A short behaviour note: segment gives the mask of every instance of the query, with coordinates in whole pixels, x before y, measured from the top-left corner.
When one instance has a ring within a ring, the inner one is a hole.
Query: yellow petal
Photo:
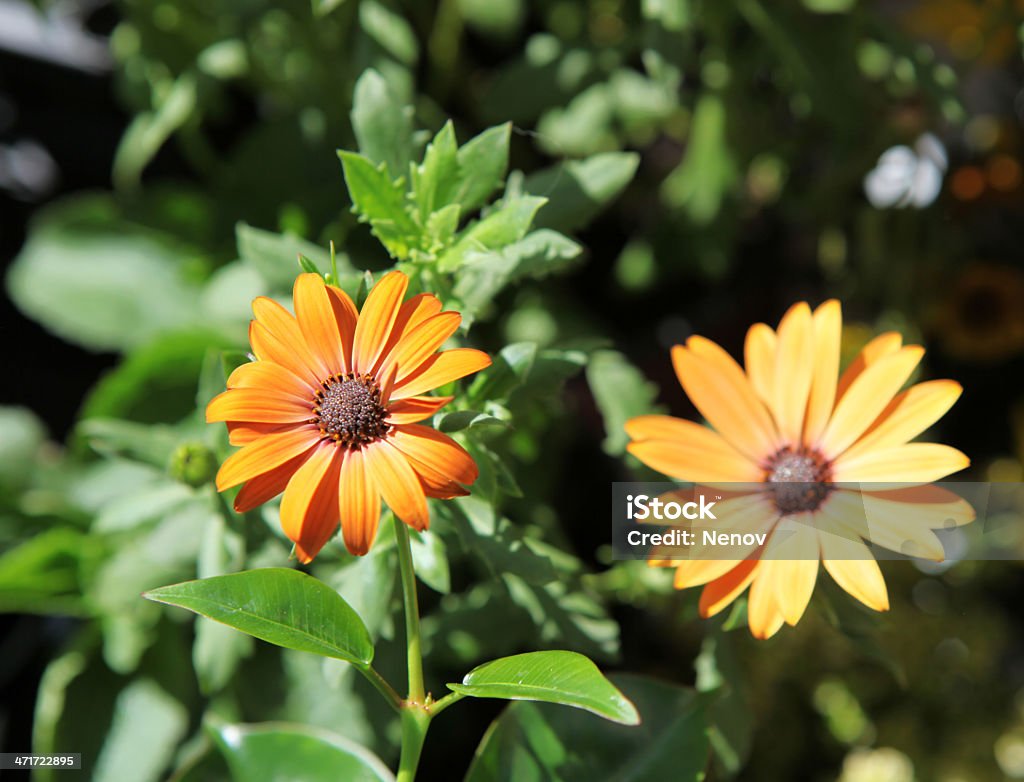
[[[825,302],[816,309],[813,315],[814,352],[814,368],[804,428],[804,443],[815,448],[828,422],[834,407],[838,377],[842,324],[841,306],[838,300],[833,299]]]
[[[848,449],[844,456],[848,459],[872,449],[882,449],[906,443],[927,429],[949,410],[963,392],[960,384],[950,380],[936,380],[921,383],[910,388],[895,397],[865,434]]]
[[[357,373],[371,373],[390,335],[408,286],[408,279],[405,274],[393,270],[379,280],[370,291],[359,316],[353,339],[353,362]]]
[[[762,557],[764,563],[772,562],[771,573],[775,583],[777,604],[785,622],[794,626],[802,616],[810,600],[817,577],[819,557],[818,535],[813,525],[812,513],[801,513],[784,517],[776,527]]]
[[[827,458],[834,459],[840,455],[870,427],[908,379],[922,358],[924,350],[917,346],[910,346],[878,360],[867,367],[857,378],[839,401],[820,441],[822,451]]]
[[[819,537],[824,568],[843,590],[867,606],[877,611],[885,611],[889,609],[889,604],[886,585],[881,571],[870,550],[862,541],[828,532],[819,532]]]
[[[699,337],[690,337],[686,348],[676,345],[672,350],[672,359],[677,376],[690,399],[708,421],[732,446],[755,462],[759,462],[777,450],[778,438],[771,418],[763,403],[759,400],[742,370],[728,354],[712,342]]]
[[[867,367],[879,360],[898,351],[902,345],[902,336],[896,332],[886,332],[872,339],[861,351],[843,373],[838,382],[836,394],[836,402],[840,400],[853,382]]]
[[[754,482],[763,479],[763,471],[749,459],[734,449],[714,431],[694,422],[663,415],[648,415],[631,419],[624,425],[628,434],[639,441],[628,444],[627,449],[648,466],[679,480],[738,482]]]
[[[801,443],[804,420],[815,362],[811,311],[806,303],[800,302],[790,308],[781,321],[778,330],[778,344],[774,374],[773,402],[770,406],[773,412],[777,429],[784,443],[794,445]]]
[[[753,636],[759,639],[767,639],[774,635],[782,625],[784,621],[778,602],[776,588],[776,572],[782,563],[772,560],[762,560],[758,566],[756,575],[751,584],[748,602],[748,624]]]
[[[774,398],[774,385],[777,345],[777,337],[772,328],[763,323],[756,323],[747,332],[744,348],[745,369],[751,384],[759,398],[767,405],[771,405]]]
[[[822,525],[827,532],[843,537],[859,539],[904,555],[940,561],[944,559],[944,548],[928,523],[922,523],[921,519],[915,518],[913,506],[904,503],[881,500],[875,495],[848,491],[835,491],[817,511],[822,517]]]
[[[833,465],[833,480],[838,483],[926,483],[939,480],[969,466],[970,460],[959,450],[942,444],[922,443],[910,443],[883,449],[864,450],[849,457],[844,453]]]

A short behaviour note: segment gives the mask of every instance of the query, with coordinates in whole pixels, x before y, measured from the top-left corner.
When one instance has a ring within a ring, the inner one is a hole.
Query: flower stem
[[[419,617],[416,580],[413,563],[409,531],[397,517],[394,521],[405,615],[409,693],[407,699],[401,703],[400,709],[402,732],[402,741],[400,761],[396,782],[414,782],[417,767],[431,717],[426,699],[423,676]]]
[[[396,518],[394,523],[397,545],[405,612],[405,616],[409,689],[408,700],[417,705],[423,705],[425,697],[422,664],[419,617],[416,580],[413,565],[409,532],[404,523]]]

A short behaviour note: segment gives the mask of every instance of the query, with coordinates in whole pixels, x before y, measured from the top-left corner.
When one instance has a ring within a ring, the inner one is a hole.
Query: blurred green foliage
[[[338,777],[376,766],[359,744],[390,763],[397,747],[397,723],[345,664],[267,646],[206,619],[193,620],[140,599],[141,592],[178,581],[290,564],[273,503],[239,518],[212,489],[210,465],[230,452],[223,427],[204,425],[202,409],[244,357],[250,301],[259,294],[285,299],[300,268],[324,273],[354,296],[365,290],[364,273],[401,263],[419,289],[436,290],[496,360],[433,423],[458,438],[479,463],[482,476],[466,500],[434,504],[431,532],[413,537],[417,571],[426,587],[424,628],[430,680],[440,683],[489,657],[560,646],[675,683],[624,674],[616,679],[648,721],[635,732],[577,713],[520,703],[503,712],[484,738],[466,779],[594,779],[612,764],[631,779],[701,778],[806,779],[806,743],[822,769],[839,769],[850,747],[895,745],[913,758],[922,779],[993,779],[995,738],[1021,728],[1009,692],[963,693],[997,675],[990,665],[1020,642],[983,598],[986,574],[898,572],[894,615],[877,621],[825,596],[799,630],[760,648],[733,631],[742,616],[694,627],[695,598],[672,592],[664,574],[626,562],[592,572],[605,518],[574,518],[561,494],[598,494],[623,471],[591,456],[592,483],[565,485],[579,451],[573,428],[602,430],[588,445],[622,455],[622,421],[656,406],[651,357],[698,321],[745,327],[777,297],[841,295],[857,316],[906,332],[975,328],[948,296],[974,252],[971,214],[872,208],[861,197],[861,180],[886,148],[941,126],[956,136],[975,119],[950,62],[885,8],[836,0],[716,3],[693,0],[404,0],[120,1],[112,39],[118,95],[132,116],[114,160],[112,191],[78,194],[39,212],[6,283],[22,312],[71,344],[122,356],[85,399],[67,443],[48,442],[43,424],[25,408],[0,408],[0,611],[76,617],[42,679],[33,726],[35,752],[80,751],[97,782],[272,778],[282,753],[296,753]],[[369,629],[384,674],[400,670],[394,547],[384,529],[369,556],[355,560],[334,540],[310,571],[345,597]],[[982,442],[978,478],[993,463],[1018,480],[1023,437]],[[432,737],[461,751],[481,733],[472,725]],[[651,346],[631,363],[607,335]],[[463,769],[427,766],[422,778],[451,779]],[[1010,413],[1000,408],[986,425],[1011,433]],[[757,241],[784,250],[763,258]],[[994,259],[1020,275],[1010,255]]]

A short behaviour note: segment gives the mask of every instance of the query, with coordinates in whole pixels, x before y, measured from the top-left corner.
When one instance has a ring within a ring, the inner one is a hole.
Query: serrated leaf
[[[375,166],[367,157],[351,152],[339,151],[348,190],[354,204],[353,209],[363,222],[368,222],[372,230],[394,259],[403,260],[409,257],[413,248],[418,245],[420,230],[406,210],[404,188],[397,182],[392,181],[385,165]]]
[[[514,243],[523,238],[529,229],[538,210],[548,201],[544,198],[531,196],[521,196],[507,200],[480,220],[473,224],[461,234],[454,246],[442,256],[438,263],[439,271],[454,271],[466,263],[470,253],[480,253],[492,250],[497,250]]]
[[[459,148],[456,158],[459,174],[452,192],[443,192],[440,198],[446,203],[459,203],[465,213],[482,205],[501,186],[507,172],[511,123],[504,123],[484,131]]]
[[[223,623],[275,645],[335,658],[367,666],[373,659],[373,645],[364,623],[341,596],[318,580],[298,571],[281,568],[266,568],[183,583],[151,590],[144,595],[147,599],[184,608]]]
[[[404,173],[409,166],[413,129],[411,108],[402,104],[381,74],[373,69],[366,69],[358,79],[354,88],[351,118],[360,153],[376,164],[385,164],[390,172],[396,176]]]
[[[608,152],[594,155],[584,160],[567,162],[526,177],[523,187],[525,192],[548,198],[551,203],[537,216],[536,227],[545,227],[566,232],[577,230],[585,226],[612,202],[632,180],[639,164],[639,155],[632,152]]]
[[[453,126],[449,119],[427,147],[422,164],[412,169],[411,186],[412,196],[418,207],[421,221],[426,221],[429,216],[439,208],[449,205],[452,201],[447,197],[453,189],[458,175],[457,154],[458,149]]]
[[[623,694],[608,681],[593,662],[583,655],[568,651],[545,651],[521,654],[492,661],[479,666],[466,675],[461,684],[447,684],[450,689],[466,696],[549,702],[583,709],[612,721],[628,725],[638,725],[640,720],[635,707]]]

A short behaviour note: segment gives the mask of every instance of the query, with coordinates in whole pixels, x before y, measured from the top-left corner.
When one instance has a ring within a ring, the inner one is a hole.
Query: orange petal
[[[363,450],[349,451],[341,469],[339,505],[345,546],[353,554],[359,556],[366,554],[374,541],[377,531],[381,509],[380,494],[376,487],[368,477]]]
[[[331,372],[322,357],[313,352],[304,337],[295,317],[277,302],[267,297],[260,296],[254,300],[252,306],[257,321],[282,343],[293,356],[319,378],[325,377]]]
[[[446,312],[428,318],[407,332],[383,360],[379,373],[384,374],[392,367],[397,367],[396,383],[413,374],[427,358],[433,354],[453,335],[460,325],[462,318],[458,312]]]
[[[262,423],[227,421],[226,425],[229,433],[229,444],[236,446],[247,445],[257,439],[268,435],[291,431],[296,429],[295,424],[268,424]]]
[[[841,399],[850,386],[865,369],[879,360],[898,351],[902,345],[902,336],[896,332],[886,332],[870,340],[843,373],[837,385],[836,398],[837,402]]]
[[[960,384],[950,380],[937,380],[921,383],[910,388],[895,397],[865,434],[848,449],[844,455],[849,458],[870,449],[880,449],[907,443],[934,423],[948,411],[961,395],[962,391]]]
[[[909,378],[924,354],[923,348],[916,346],[908,346],[873,363],[860,374],[840,400],[820,440],[821,448],[826,457],[834,459],[841,454],[870,427]]]
[[[280,507],[281,524],[286,536],[294,542],[298,559],[304,564],[310,562],[319,552],[339,527],[339,477],[344,451],[331,442],[323,442],[313,452],[305,463],[294,473],[285,490]]]
[[[417,423],[430,417],[447,404],[453,400],[453,396],[441,397],[419,396],[395,401],[388,409],[388,422],[392,424],[404,424]]]
[[[226,383],[227,388],[247,388],[260,389],[282,394],[287,394],[301,401],[310,401],[318,388],[314,386],[283,366],[269,361],[253,361],[241,365],[233,370]]]
[[[870,550],[862,541],[826,532],[819,532],[819,537],[824,568],[841,588],[860,602],[877,611],[885,611],[889,609],[889,604],[886,585],[881,571]]]
[[[733,602],[748,586],[755,577],[759,563],[758,558],[752,558],[741,563],[725,575],[705,586],[702,592],[699,603],[699,610],[702,617],[708,618],[717,614]]]
[[[305,273],[297,276],[293,290],[293,298],[299,328],[311,352],[319,358],[330,374],[342,373],[347,369],[342,342],[337,319],[323,279],[319,274]]]
[[[970,465],[970,460],[959,450],[945,445],[926,443],[910,443],[883,449],[869,449],[848,457],[844,453],[833,465],[833,480],[838,483],[925,483],[939,480]]]
[[[434,294],[424,293],[412,297],[401,305],[390,335],[381,356],[388,356],[391,351],[406,334],[428,318],[441,313],[442,305]]]
[[[814,370],[804,426],[804,444],[816,447],[819,439],[827,424],[834,407],[838,377],[842,326],[841,306],[838,300],[832,299],[820,305],[813,314],[813,331],[814,337],[813,356]]]
[[[358,312],[353,301],[345,291],[332,286],[325,286],[341,340],[345,372],[353,372],[354,368],[352,355],[354,336],[358,320]]]
[[[491,365],[491,359],[486,353],[470,348],[457,348],[439,353],[427,359],[415,373],[396,384],[391,399],[404,399],[425,393],[447,383],[478,371]]]
[[[416,424],[396,426],[388,441],[412,461],[412,466],[419,472],[419,465],[425,465],[443,475],[446,480],[468,485],[474,483],[478,476],[478,468],[470,454],[450,437],[429,427]]]
[[[371,372],[381,354],[391,332],[408,285],[408,279],[405,274],[392,270],[373,286],[369,293],[359,316],[353,339],[353,358],[356,372],[363,373]]]
[[[777,344],[777,338],[773,329],[765,323],[756,323],[748,330],[744,347],[745,370],[752,386],[760,399],[766,404],[770,404],[774,396],[774,384]]]
[[[649,439],[631,442],[627,446],[627,450],[646,465],[675,479],[687,481],[732,482],[755,482],[763,479],[765,472],[745,456],[736,451],[715,433],[706,427],[676,418],[679,424],[689,424],[686,436],[655,440]],[[680,429],[674,425],[673,430]]]
[[[268,423],[301,423],[309,421],[313,416],[311,405],[298,402],[294,397],[270,393],[257,389],[235,388],[223,392],[210,401],[206,409],[206,422],[233,421]]]
[[[801,442],[805,414],[815,365],[813,328],[810,308],[804,301],[791,306],[780,323],[778,330],[778,344],[774,374],[774,392],[771,407],[779,434],[786,444],[795,445]]]
[[[272,470],[255,477],[244,484],[234,500],[233,506],[237,513],[245,513],[268,501],[284,491],[292,475],[302,464],[306,458],[306,454],[302,454]]]
[[[217,490],[221,491],[247,481],[263,473],[271,471],[293,458],[313,448],[320,437],[315,429],[303,428],[262,437],[247,445],[224,461],[216,477]]]
[[[257,363],[274,363],[279,365],[300,378],[305,385],[311,388],[318,388],[322,380],[327,377],[326,369],[322,375],[314,366],[315,363],[304,345],[299,349],[298,343],[286,343],[272,333],[258,321],[251,321],[249,331],[249,339],[254,353],[260,361]]]
[[[406,457],[387,440],[380,440],[363,449],[368,474],[386,503],[400,520],[419,531],[429,527],[429,513],[424,492],[419,479]]]
[[[746,560],[710,559],[712,560],[676,560],[672,563],[676,566],[673,582],[674,588],[680,590],[705,584],[723,577]]]
[[[672,350],[672,359],[677,376],[689,397],[708,422],[736,449],[757,463],[777,449],[778,437],[768,411],[757,397],[742,370],[728,354],[712,342],[699,337],[690,337],[686,348],[676,345]]]

